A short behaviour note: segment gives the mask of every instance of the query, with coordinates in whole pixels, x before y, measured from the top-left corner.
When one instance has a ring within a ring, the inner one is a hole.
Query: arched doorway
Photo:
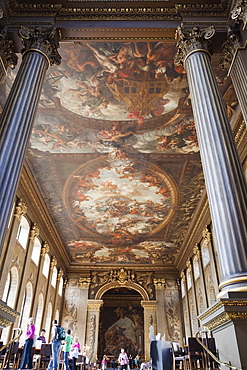
[[[103,305],[101,309],[99,327],[98,354],[98,358],[101,359],[105,353],[109,358],[114,357],[117,359],[121,348],[124,348],[128,355],[134,358],[137,354],[142,357],[144,353],[144,320],[143,307],[140,305],[143,298],[139,292],[129,287],[123,287],[120,286],[109,289],[102,295]]]

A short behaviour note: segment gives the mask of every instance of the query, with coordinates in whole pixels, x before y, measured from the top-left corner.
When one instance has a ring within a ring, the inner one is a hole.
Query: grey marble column
[[[0,182],[0,249],[2,247],[12,206],[24,159],[26,149],[30,135],[42,87],[46,72],[50,64],[59,64],[61,58],[57,51],[58,44],[56,40],[56,33],[54,29],[42,29],[38,28],[30,30],[26,28],[22,28],[19,33],[24,43],[23,55],[23,59],[16,77],[3,110],[0,123],[0,171],[1,175]]]
[[[244,119],[247,126],[247,99],[246,101],[247,93],[247,51],[246,46],[243,46],[246,40],[243,40],[237,28],[228,28],[228,34],[227,41],[223,45],[223,51],[219,59],[222,68],[228,70],[228,74],[231,78],[233,85],[242,113]]]
[[[197,27],[191,31],[179,29],[178,52],[175,59],[176,64],[183,63],[186,69],[194,116],[207,192],[221,270],[222,280],[219,286],[221,294],[233,290],[247,291],[247,188],[240,160],[237,151],[233,135],[226,112],[225,106],[216,81],[211,65],[209,46],[209,40],[214,34],[213,27],[200,31]]]

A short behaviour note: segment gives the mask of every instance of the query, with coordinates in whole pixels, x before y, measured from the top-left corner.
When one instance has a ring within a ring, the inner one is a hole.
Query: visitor
[[[65,369],[67,370],[71,369],[69,367],[69,354],[71,350],[72,342],[71,330],[69,329],[68,328],[64,344],[65,344],[64,351],[64,357]]]
[[[75,336],[73,342],[71,349],[72,365],[72,370],[76,370],[76,361],[79,355],[80,350],[81,352],[81,347],[77,336]],[[86,355],[81,358],[83,358],[83,362],[85,363],[86,359]],[[83,364],[83,369],[85,369],[85,365]]]
[[[128,361],[128,357],[127,354],[126,354],[124,349],[121,349],[121,351],[118,358],[118,361],[121,367],[121,370],[127,370]]]
[[[35,328],[33,316],[28,319],[28,324],[26,332],[26,337],[23,354],[20,366],[20,369],[23,369],[27,366],[28,369],[32,369],[32,348],[34,340],[35,334]]]
[[[46,343],[46,339],[45,335],[46,331],[45,329],[42,329],[40,333],[40,336],[36,339],[39,340],[40,340],[42,344],[45,344]]]
[[[60,355],[61,343],[61,339],[58,339],[57,336],[59,329],[60,328],[57,322],[57,320],[53,320],[52,333],[52,358],[50,361],[47,369],[50,370],[54,369],[57,370],[58,368],[58,356]]]
[[[101,363],[101,368],[102,370],[106,370],[107,366],[107,360],[106,355],[104,355],[102,360]]]

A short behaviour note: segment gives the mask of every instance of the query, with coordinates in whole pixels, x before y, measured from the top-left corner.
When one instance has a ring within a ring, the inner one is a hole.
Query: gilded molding
[[[21,200],[23,199],[20,199],[17,204],[15,210],[15,214],[19,219],[20,220],[23,215],[27,213],[27,208],[26,204]]]
[[[5,327],[7,327],[11,325],[13,323],[9,320],[5,319],[1,317],[0,318],[0,326]]]
[[[19,315],[20,314],[16,312],[7,306],[0,304],[0,310],[8,314],[9,314],[14,317],[18,317]]]
[[[208,328],[210,330],[214,329],[229,321],[234,320],[247,320],[247,312],[225,312],[220,315],[216,317],[216,318],[209,322],[204,324],[204,326]]]
[[[232,306],[238,306],[240,307],[247,306],[247,301],[239,300],[240,301],[227,300],[223,300],[218,302],[214,305],[208,310],[197,318],[199,318],[199,320],[203,320],[211,315],[222,307],[227,306],[231,307]]]

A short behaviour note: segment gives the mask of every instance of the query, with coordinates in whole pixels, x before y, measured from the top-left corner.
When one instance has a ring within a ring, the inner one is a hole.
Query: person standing
[[[80,350],[81,352],[81,347],[77,336],[75,336],[73,342],[71,350],[72,360],[72,370],[76,370],[76,361],[78,357]],[[83,369],[85,369],[86,356],[84,352],[83,355]]]
[[[50,361],[47,369],[50,370],[52,369],[57,370],[58,368],[58,357],[60,354],[61,344],[61,340],[59,339],[57,339],[58,330],[59,326],[57,322],[57,320],[53,320],[52,335],[52,358]]]
[[[66,370],[67,370],[71,369],[69,367],[69,361],[68,357],[71,350],[72,341],[71,330],[69,329],[68,328],[67,333],[65,340],[64,357],[65,366]]]
[[[128,356],[125,352],[124,349],[121,349],[121,351],[118,358],[118,361],[121,367],[121,370],[127,370],[128,360]]]
[[[41,344],[44,344],[46,343],[46,339],[45,335],[46,331],[45,329],[42,329],[40,333],[40,336],[36,339],[39,340],[43,343]]]
[[[101,368],[102,370],[106,370],[107,366],[107,360],[106,355],[104,355],[102,360],[101,363]]]
[[[32,348],[35,335],[35,328],[33,316],[28,319],[28,324],[26,332],[26,337],[23,354],[20,366],[20,369],[24,369],[26,366],[27,364],[28,369],[32,369]]]
[[[140,359],[139,355],[137,355],[134,360],[135,366],[135,368],[139,368]]]

